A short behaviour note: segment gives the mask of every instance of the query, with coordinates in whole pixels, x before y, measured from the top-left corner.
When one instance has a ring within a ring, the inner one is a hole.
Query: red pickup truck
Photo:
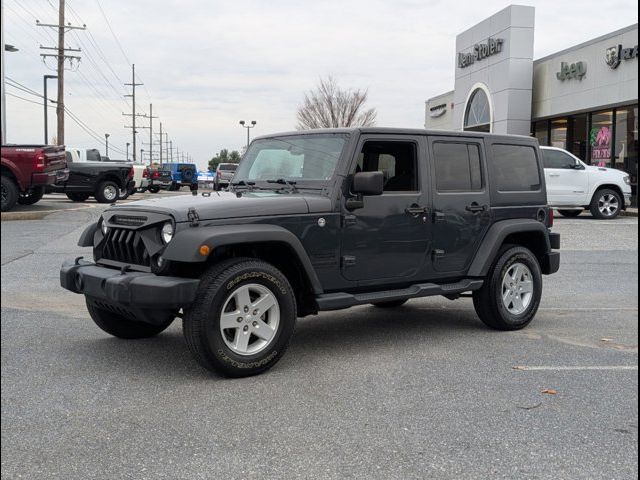
[[[67,180],[69,173],[67,166],[64,146],[22,145],[2,145],[1,150],[1,208],[2,212],[12,209],[16,204],[29,205],[36,203],[42,198],[45,186],[50,185]]]

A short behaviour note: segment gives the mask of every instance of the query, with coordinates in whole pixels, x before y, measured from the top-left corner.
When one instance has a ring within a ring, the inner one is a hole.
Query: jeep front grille
[[[139,231],[114,228],[109,228],[107,233],[103,242],[102,254],[102,258],[127,264],[140,265],[150,267],[150,257],[147,251],[143,240]]]

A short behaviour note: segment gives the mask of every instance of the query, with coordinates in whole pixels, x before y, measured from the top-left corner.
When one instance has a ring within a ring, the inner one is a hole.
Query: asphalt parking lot
[[[546,278],[544,302],[535,322],[523,332],[499,333],[485,328],[476,317],[469,300],[450,301],[438,298],[415,300],[394,311],[382,311],[368,306],[301,319],[287,354],[274,369],[261,376],[238,380],[221,379],[201,369],[187,352],[179,320],[155,339],[132,341],[112,339],[92,324],[81,297],[60,288],[58,274],[62,260],[92,253],[75,245],[84,226],[98,217],[104,206],[87,203],[83,208],[56,212],[41,220],[2,221],[2,478],[120,479],[369,478],[636,479],[638,472],[638,218],[601,222],[586,216],[575,219],[558,219],[555,230],[563,234],[562,268],[559,274]]]

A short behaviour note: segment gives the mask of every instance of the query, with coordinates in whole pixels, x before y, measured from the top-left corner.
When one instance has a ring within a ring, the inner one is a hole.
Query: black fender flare
[[[526,233],[543,234],[545,241],[544,252],[548,254],[551,250],[551,244],[549,238],[549,232],[546,226],[541,222],[531,219],[515,219],[513,220],[506,220],[497,222],[489,229],[477,251],[475,258],[469,269],[468,276],[473,277],[482,277],[486,276],[499,251],[505,240],[509,235],[517,233]]]
[[[217,248],[224,246],[248,244],[281,243],[290,247],[297,257],[316,295],[324,293],[316,273],[306,252],[300,241],[294,234],[282,227],[276,225],[262,224],[247,224],[245,225],[234,225],[203,227],[193,227],[177,232],[174,238],[167,246],[161,256],[167,260],[191,263],[207,261],[208,257],[199,254],[200,246],[207,245],[212,252]]]
[[[77,245],[81,247],[94,247],[94,236],[98,228],[98,222],[95,222],[86,227],[82,233],[78,241]]]

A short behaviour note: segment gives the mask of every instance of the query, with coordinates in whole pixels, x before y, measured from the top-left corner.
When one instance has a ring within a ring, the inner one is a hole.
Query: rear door
[[[487,184],[487,172],[483,140],[476,138],[431,136],[428,141],[430,159],[434,208],[433,217],[433,248],[432,257],[434,270],[440,274],[464,275],[480,243],[491,223],[490,194]]]

